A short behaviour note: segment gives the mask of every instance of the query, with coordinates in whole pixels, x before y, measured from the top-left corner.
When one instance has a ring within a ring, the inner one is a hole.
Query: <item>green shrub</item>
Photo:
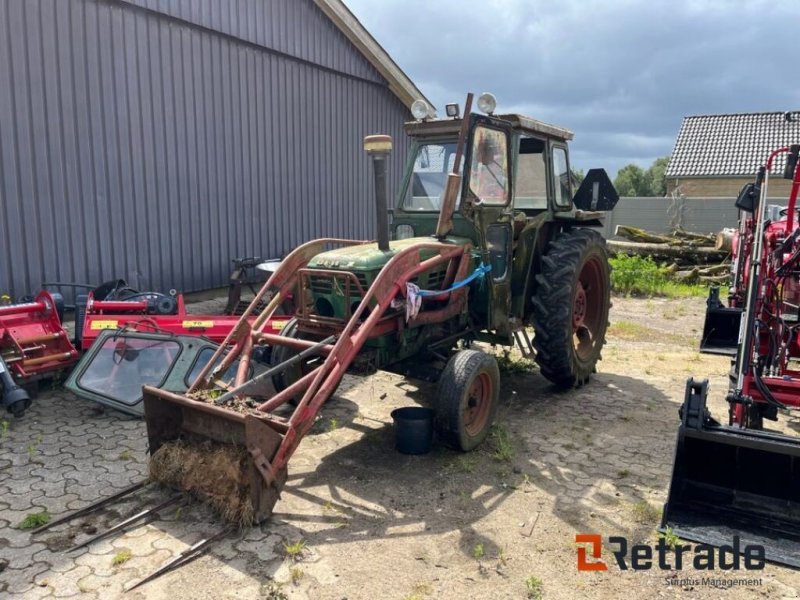
[[[611,277],[612,289],[619,294],[630,295],[657,295],[662,293],[667,281],[666,269],[660,268],[651,257],[619,255],[610,259],[612,270]]]

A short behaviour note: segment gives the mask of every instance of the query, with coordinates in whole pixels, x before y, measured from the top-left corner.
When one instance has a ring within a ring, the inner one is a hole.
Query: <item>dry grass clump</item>
[[[255,515],[250,496],[249,469],[249,456],[244,448],[206,440],[200,441],[179,440],[163,444],[151,457],[149,464],[150,478],[173,487],[188,491],[206,501],[228,521],[235,522],[244,527],[253,524]]]

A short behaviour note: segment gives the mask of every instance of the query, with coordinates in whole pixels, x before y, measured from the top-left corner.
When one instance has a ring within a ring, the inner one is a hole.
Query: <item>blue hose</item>
[[[452,292],[466,285],[490,272],[492,269],[491,265],[480,264],[471,275],[460,281],[455,282],[450,288],[442,290],[424,290],[420,289],[416,294],[422,297],[427,297],[436,296]]]

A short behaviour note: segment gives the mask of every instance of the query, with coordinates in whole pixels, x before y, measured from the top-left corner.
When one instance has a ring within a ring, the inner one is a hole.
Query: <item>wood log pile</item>
[[[730,252],[734,230],[725,229],[716,234],[706,234],[686,231],[681,229],[674,230],[671,235],[656,234],[639,228],[622,225],[617,225],[614,236],[623,237],[626,241],[609,240],[607,244],[610,254],[649,257],[665,268],[674,280],[686,283],[724,284],[730,279]]]

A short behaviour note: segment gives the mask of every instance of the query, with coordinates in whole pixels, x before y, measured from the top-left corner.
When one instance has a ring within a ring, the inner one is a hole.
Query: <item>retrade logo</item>
[[[742,546],[739,536],[734,536],[731,545],[725,544],[717,547],[706,544],[689,545],[683,544],[669,546],[663,537],[653,546],[645,544],[630,544],[626,537],[619,536],[609,536],[606,543],[616,563],[620,570],[650,570],[655,565],[660,570],[682,570],[685,562],[697,570],[713,570],[717,568],[724,570],[762,570],[765,565],[765,550],[762,545],[750,544]],[[577,567],[579,571],[606,571],[609,566],[602,560],[603,540],[599,534],[576,534],[575,539],[577,545]]]
[[[589,562],[587,559],[587,547],[578,547],[577,552],[577,563],[579,571],[603,571],[607,570],[607,566],[603,561],[595,562]],[[591,544],[591,556],[596,559],[600,559],[602,550],[602,539],[600,535],[596,534],[576,534],[575,542],[581,544]]]

